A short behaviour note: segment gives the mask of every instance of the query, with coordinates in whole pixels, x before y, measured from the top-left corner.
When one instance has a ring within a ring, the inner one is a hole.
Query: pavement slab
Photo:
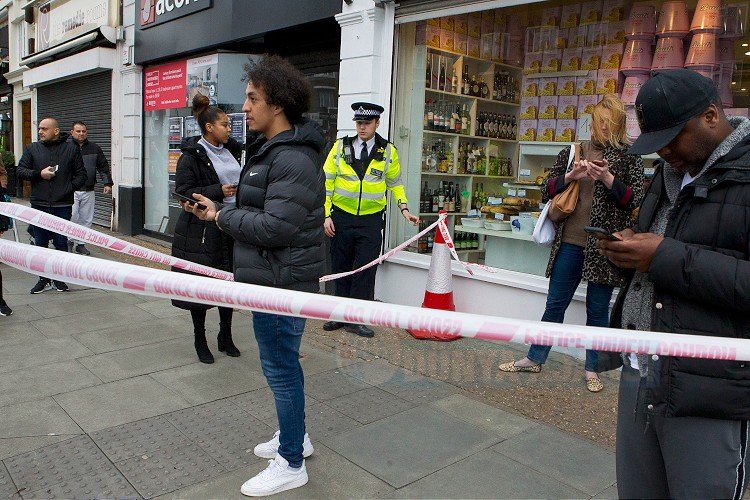
[[[15,370],[7,373],[0,377],[0,407],[3,406],[46,397],[93,386],[101,384],[101,380],[76,361],[67,361],[56,363]]]
[[[354,463],[395,487],[400,488],[497,443],[500,439],[490,432],[457,419],[430,406],[424,405],[335,436],[323,439],[324,444]]]
[[[174,448],[162,448],[147,454],[118,462],[115,465],[137,492],[144,497],[149,498],[168,493],[183,487],[217,476],[226,470],[198,446],[191,444]]]
[[[41,319],[33,322],[34,326],[46,336],[51,337],[70,335],[76,333],[95,331],[116,326],[130,324],[137,322],[149,321],[155,319],[153,315],[135,306],[126,305],[121,307],[90,311],[72,315],[46,319]]]
[[[585,493],[506,457],[501,456],[489,450],[483,450],[465,459],[444,468],[390,494],[389,498],[429,499],[440,498],[461,498],[486,499],[509,498],[587,498]]]
[[[148,375],[112,382],[55,396],[55,399],[86,432],[91,432],[109,427],[139,420],[190,406],[189,402],[157,382]]]
[[[0,497],[5,498],[12,498],[16,496],[17,489],[10,476],[4,464],[5,463],[0,462]]]
[[[540,425],[508,439],[494,447],[494,451],[544,473],[549,476],[574,487],[590,496],[597,494],[615,483],[615,456],[613,452],[599,448],[589,441],[569,435],[551,427]]]
[[[57,434],[49,436],[37,436],[13,438],[4,438],[0,439],[0,460],[2,460],[58,443],[83,434],[82,432],[75,434]]]
[[[0,334],[0,349],[5,349],[6,347],[29,342],[33,340],[46,338],[27,321],[20,321],[9,323],[4,322],[8,317],[4,317]],[[15,312],[9,317],[12,318],[15,316]]]
[[[92,352],[72,337],[60,337],[51,339],[35,335],[27,342],[10,345],[3,348],[3,361],[0,365],[0,373],[9,372],[20,369],[77,359],[92,355]]]
[[[191,320],[187,318],[169,318],[140,323],[136,323],[84,333],[73,335],[78,341],[93,352],[98,354],[171,340],[177,338],[184,338],[187,344],[192,345],[193,337]]]
[[[460,394],[456,394],[446,398],[432,402],[431,405],[438,409],[470,424],[488,429],[503,439],[514,436],[522,432],[537,426],[538,424],[528,419],[486,404],[476,400]]]
[[[418,404],[400,398],[376,387],[369,387],[347,395],[327,401],[327,405],[349,417],[363,424],[367,424],[412,408]]]
[[[340,435],[361,426],[361,424],[355,420],[332,408],[324,403],[313,403],[306,406],[305,411],[305,419],[306,429],[313,441],[323,439],[332,436]],[[274,415],[275,428],[278,429],[278,424]]]
[[[42,437],[63,434],[81,434],[83,431],[67,413],[50,397],[37,400],[0,407],[0,438]]]
[[[370,386],[359,380],[349,376],[337,369],[316,374],[305,378],[305,392],[318,401],[324,401],[347,395]]]
[[[63,499],[80,498],[84,499],[105,498],[130,499],[142,498],[118,470],[113,467],[81,475],[40,490],[28,493],[24,491],[22,495],[23,499]]]

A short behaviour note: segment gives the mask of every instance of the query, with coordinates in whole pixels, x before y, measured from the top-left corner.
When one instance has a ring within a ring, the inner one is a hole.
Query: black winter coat
[[[82,190],[85,191],[91,191],[95,189],[97,171],[102,176],[102,183],[106,186],[113,186],[110,166],[100,146],[86,139],[83,144],[79,144],[73,137],[69,137],[68,141],[80,148],[87,175],[87,180]]]
[[[16,170],[18,179],[31,181],[31,203],[51,207],[72,206],[74,202],[74,192],[82,189],[86,182],[87,176],[81,153],[79,148],[67,141],[68,133],[60,133],[57,140],[46,142],[38,141],[29,145],[23,153]],[[43,179],[40,173],[45,167],[58,165],[58,170],[53,178],[49,180]]]
[[[232,238],[219,230],[215,223],[201,220],[191,213],[182,210],[175,227],[172,249],[172,256],[231,272]],[[184,140],[180,146],[182,153],[177,163],[175,179],[175,192],[190,197],[195,193],[208,197],[214,202],[221,203],[224,197],[218,176],[203,146],[197,143],[201,136],[196,136]],[[225,146],[239,162],[243,147],[233,138]],[[211,306],[189,302],[173,300],[173,305],[185,309],[209,309]],[[185,271],[172,267],[172,271],[181,272]]]
[[[656,250],[647,276],[654,284],[654,304],[651,327],[653,331],[735,338],[750,339],[750,134],[688,186],[682,189],[671,212],[663,241]],[[737,420],[750,420],[750,363],[733,360],[731,350],[723,349],[726,361],[664,356],[654,361],[645,398],[653,407],[652,413],[673,417],[691,416]],[[634,231],[647,232],[658,209],[659,200],[666,196],[662,169],[658,168],[643,202]],[[611,326],[621,328],[623,302],[631,282],[629,278],[619,295],[612,314]],[[674,347],[690,351],[690,344]],[[616,368],[616,363],[605,368]]]
[[[319,292],[319,279],[325,272],[325,257],[323,247],[323,233],[325,190],[325,179],[319,154],[325,142],[317,127],[311,122],[303,122],[269,140],[261,137],[248,149],[249,155],[238,188],[236,205],[221,207],[218,223],[222,230],[234,238],[234,272],[236,281],[309,292]]]

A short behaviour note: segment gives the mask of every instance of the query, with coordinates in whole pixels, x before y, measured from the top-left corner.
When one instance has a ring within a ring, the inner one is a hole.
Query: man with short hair
[[[75,192],[71,221],[88,228],[92,226],[95,204],[95,195],[94,191],[97,171],[101,175],[104,186],[103,191],[104,195],[111,194],[113,185],[110,166],[101,148],[95,143],[88,140],[88,132],[86,124],[81,121],[75,121],[72,126],[69,141],[80,148],[88,179],[82,189]],[[84,242],[70,239],[68,243],[69,251],[75,250],[78,254],[90,255],[90,251],[85,246]]]
[[[82,156],[79,148],[67,141],[68,134],[60,132],[59,124],[56,119],[48,117],[40,121],[38,127],[38,141],[29,145],[24,152],[17,166],[18,179],[31,181],[31,207],[66,220],[70,220],[74,201],[73,193],[84,186],[87,178]],[[67,251],[67,238],[63,235],[38,227],[34,227],[35,246],[47,247],[51,238],[56,250]],[[41,293],[51,288],[63,292],[69,291],[67,284],[61,281],[53,281],[45,277],[41,277],[29,293],[36,294]]]
[[[657,72],[640,90],[635,105],[641,133],[627,154],[658,153],[665,162],[658,168],[640,209],[636,226],[615,234],[621,241],[599,240],[599,247],[615,265],[631,271],[613,309],[611,327],[743,339],[750,338],[750,145],[750,119],[726,117],[712,80],[690,70],[681,69]],[[620,385],[616,448],[618,493],[621,498],[741,498],[747,482],[748,421],[750,417],[750,364],[743,361],[705,359],[625,353]],[[615,369],[624,359],[608,357],[609,364],[600,369]]]

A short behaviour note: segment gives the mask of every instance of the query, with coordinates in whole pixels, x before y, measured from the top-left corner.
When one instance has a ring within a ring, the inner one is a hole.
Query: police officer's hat
[[[384,112],[384,108],[378,104],[363,102],[356,102],[351,105],[351,107],[354,112],[354,121],[367,121],[380,118],[380,114]]]

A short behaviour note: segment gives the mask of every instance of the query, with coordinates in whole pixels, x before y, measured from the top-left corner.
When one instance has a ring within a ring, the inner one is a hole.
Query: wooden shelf
[[[476,61],[494,65],[508,69],[520,71],[523,69],[522,67],[494,61],[492,60],[484,59],[456,52],[429,46],[425,47],[430,51],[440,53],[448,54],[456,56],[462,57]]]
[[[453,137],[465,138],[477,140],[487,140],[492,142],[511,143],[515,144],[519,142],[517,140],[507,139],[494,138],[482,136],[478,136],[465,134],[460,134],[449,132],[438,131],[427,129],[423,129],[423,132],[429,134],[441,135]]]
[[[458,177],[470,177],[485,178],[502,180],[505,179],[515,179],[515,176],[497,176],[482,174],[474,174],[452,173],[432,172],[428,172],[422,171],[420,175],[433,176]]]
[[[574,70],[572,71],[564,71],[543,73],[539,73],[523,74],[527,78],[546,78],[569,77],[578,77],[587,76],[590,70]]]
[[[498,105],[516,107],[520,107],[520,103],[516,103],[507,101],[503,101],[492,99],[482,98],[484,97],[473,96],[446,91],[442,91],[437,89],[425,88],[426,92],[434,93],[448,96],[461,98],[469,100],[476,100],[480,102],[492,103]]]

